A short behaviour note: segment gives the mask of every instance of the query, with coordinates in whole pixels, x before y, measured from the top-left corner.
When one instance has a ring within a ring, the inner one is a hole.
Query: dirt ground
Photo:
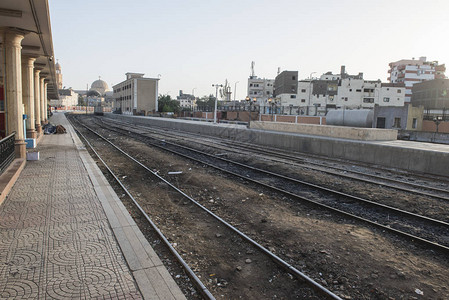
[[[437,253],[371,227],[292,200],[236,178],[225,175],[206,167],[147,146],[140,142],[118,138],[113,142],[118,142],[146,165],[174,183],[189,195],[281,257],[344,299],[449,299],[448,281],[449,275],[449,263],[447,254]],[[180,235],[173,220],[180,214],[177,210],[185,210],[189,205],[171,205],[164,208],[166,213],[155,217],[155,222],[167,230],[174,230],[170,237],[180,251],[194,266],[198,270],[212,270],[214,265],[203,265],[198,253],[221,256],[221,252],[212,252],[207,248],[203,248],[201,241],[187,233]],[[141,186],[129,183],[131,189],[150,211],[155,203],[152,199],[171,198],[171,191],[153,193],[153,186]],[[236,272],[234,268],[227,273],[217,275],[221,279],[208,278],[215,286],[216,297],[220,297],[220,291],[227,288],[223,285],[218,285],[220,280],[230,282],[233,276],[254,276],[254,289],[263,286],[263,281],[249,268],[241,272]],[[354,189],[358,193],[379,198],[381,191],[358,184]],[[231,298],[255,299],[254,294],[246,290],[236,290]],[[129,165],[124,164],[115,168],[121,168],[123,176],[136,171]],[[243,248],[241,264],[253,253]],[[308,176],[309,180],[327,181],[316,174]],[[173,171],[183,171],[178,175],[167,175]],[[266,298],[275,298],[267,291]],[[187,243],[193,240],[197,240],[193,246]],[[220,234],[219,229],[215,229],[213,234]],[[110,161],[115,160],[111,153]],[[161,184],[154,180],[154,185]],[[299,294],[291,298],[299,298]]]

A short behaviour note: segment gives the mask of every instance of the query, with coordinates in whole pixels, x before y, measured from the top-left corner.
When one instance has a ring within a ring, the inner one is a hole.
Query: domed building
[[[106,82],[100,79],[102,78],[100,76],[99,79],[95,81],[91,84],[90,92],[96,92],[100,95],[98,96],[103,96],[108,90],[109,92],[109,88]]]

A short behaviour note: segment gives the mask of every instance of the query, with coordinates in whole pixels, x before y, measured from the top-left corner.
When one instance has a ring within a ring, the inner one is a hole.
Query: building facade
[[[422,130],[423,124],[423,106],[415,107],[410,104],[406,104],[401,107],[384,107],[376,106],[374,110],[373,124],[373,128],[380,128],[393,129],[414,131],[418,131]]]
[[[410,60],[405,59],[390,63],[389,75],[388,80],[392,83],[402,83],[406,86],[405,102],[407,103],[411,101],[412,93],[412,88],[415,83],[419,83],[427,80],[440,79],[444,79],[446,69],[444,64],[440,64],[436,61],[427,61],[426,57],[420,57],[419,60],[412,59]]]
[[[146,115],[150,113],[158,111],[158,78],[144,78],[142,73],[126,73],[126,80],[118,84],[113,86],[113,107],[116,112],[124,114],[135,115]]]
[[[248,80],[247,92],[247,96],[251,98],[251,99],[256,98],[256,102],[260,104],[261,103],[265,103],[269,98],[273,97],[274,91],[274,79],[265,79],[259,78],[256,76],[250,76]]]
[[[180,107],[184,109],[192,109],[194,108],[196,104],[196,97],[190,94],[184,94],[182,90],[180,90],[176,100],[179,101]]]
[[[298,71],[284,71],[282,72],[276,76],[274,86],[274,91],[273,96],[276,97],[283,94],[291,94],[295,95],[297,94],[298,86]]]
[[[411,103],[415,106],[423,106],[426,116],[431,117],[436,116],[440,116],[446,119],[449,115],[449,79],[435,79],[419,83],[418,83],[413,86]]]
[[[404,105],[405,97],[405,86],[401,83],[383,83],[379,80],[375,81],[371,81],[363,79],[363,72],[356,75],[347,75],[343,65],[340,74],[333,74],[330,72],[323,74],[318,80],[313,79],[298,81],[298,92],[296,102],[300,109],[300,114],[317,115],[325,115],[329,109],[338,109],[342,108],[355,109],[372,109],[377,105],[382,107],[387,106],[400,107]],[[293,100],[289,105],[295,105]]]

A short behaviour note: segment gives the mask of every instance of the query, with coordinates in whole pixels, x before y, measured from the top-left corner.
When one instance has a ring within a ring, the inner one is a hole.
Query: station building
[[[126,76],[126,80],[118,84],[113,86],[113,108],[116,113],[131,115],[146,115],[150,113],[158,111],[158,84],[159,78],[144,78],[142,73],[129,73],[129,72],[125,74]]]
[[[7,137],[14,140],[14,153],[16,158],[26,158],[26,147],[25,136],[36,141],[42,134],[42,127],[47,121],[47,105],[49,99],[58,99],[58,82],[56,72],[48,4],[48,0],[33,0],[29,1],[17,0],[2,0],[0,4],[0,87],[0,134],[1,138]]]

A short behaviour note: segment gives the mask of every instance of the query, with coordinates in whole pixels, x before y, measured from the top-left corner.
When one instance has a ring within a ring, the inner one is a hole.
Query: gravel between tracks
[[[308,206],[295,203],[287,198],[271,193],[240,180],[226,176],[202,166],[160,151],[130,139],[116,139],[122,146],[132,150],[133,154],[141,158],[147,165],[165,175],[171,171],[183,171],[173,178],[178,186],[218,214],[236,225],[243,231],[252,236],[260,236],[258,241],[336,293],[348,298],[359,299],[441,299],[449,298],[447,283],[449,276],[449,263],[446,256],[421,249],[392,236],[328,213],[319,211]],[[209,251],[196,244],[194,250],[198,252]],[[247,298],[244,290],[238,290],[235,294]],[[183,244],[183,237],[173,237],[179,244]],[[235,275],[230,273],[217,275],[224,278]],[[148,193],[148,187],[142,187],[141,193]],[[174,207],[170,214],[176,216],[176,209],[183,209]],[[424,297],[417,294],[416,289],[423,291]],[[123,166],[125,173],[128,166]],[[155,197],[164,195],[151,195]]]

